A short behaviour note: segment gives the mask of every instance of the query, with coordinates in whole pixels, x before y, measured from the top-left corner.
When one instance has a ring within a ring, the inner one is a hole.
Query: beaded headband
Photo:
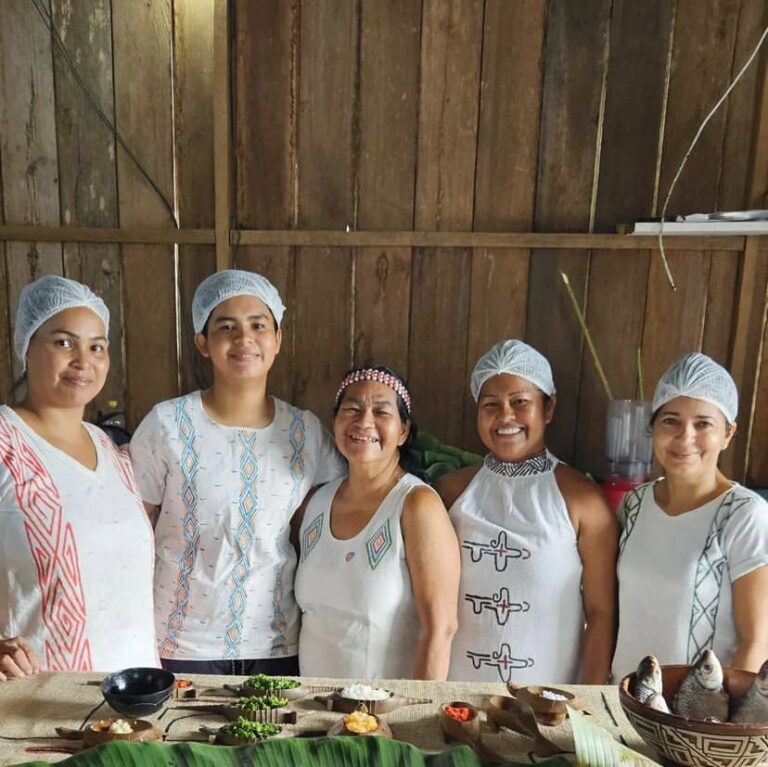
[[[368,381],[382,383],[395,391],[398,396],[403,400],[409,417],[411,413],[411,397],[405,385],[396,377],[386,372],[374,369],[367,368],[349,373],[342,381],[336,395],[335,402],[337,406],[344,391],[349,385],[362,381]]]

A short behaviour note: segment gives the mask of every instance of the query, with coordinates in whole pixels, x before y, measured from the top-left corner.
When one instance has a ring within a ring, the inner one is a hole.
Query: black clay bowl
[[[101,691],[108,704],[117,712],[134,717],[143,716],[154,713],[162,709],[170,698],[174,688],[175,678],[171,672],[162,669],[145,667],[136,667],[109,674],[101,683]]]

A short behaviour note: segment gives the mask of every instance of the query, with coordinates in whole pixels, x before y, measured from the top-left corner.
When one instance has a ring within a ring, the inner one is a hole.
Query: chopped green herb
[[[301,684],[297,680],[280,677],[276,677],[265,674],[257,674],[247,679],[243,686],[247,687],[272,691],[292,689],[297,687]]]
[[[280,733],[282,729],[279,725],[267,723],[255,722],[240,717],[235,720],[221,729],[221,731],[232,737],[245,739],[254,742],[264,740]]]
[[[233,703],[233,706],[246,711],[260,711],[278,708],[288,705],[287,699],[273,695],[267,696],[251,696],[241,698]]]

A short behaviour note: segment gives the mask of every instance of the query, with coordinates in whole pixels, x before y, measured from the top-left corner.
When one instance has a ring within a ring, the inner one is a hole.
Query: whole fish
[[[638,701],[656,710],[670,713],[662,693],[663,689],[662,673],[660,665],[654,656],[650,655],[643,658],[638,665],[635,677],[635,684],[632,693]]]
[[[743,723],[750,722],[768,722],[768,659],[762,665],[756,677],[744,696],[733,702],[730,721]]]
[[[673,709],[677,714],[691,718],[723,722],[728,720],[729,698],[723,687],[723,669],[713,650],[706,650],[680,685],[674,699]]]

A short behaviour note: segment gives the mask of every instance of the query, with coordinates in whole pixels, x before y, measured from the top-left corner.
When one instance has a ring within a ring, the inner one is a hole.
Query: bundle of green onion
[[[232,737],[246,740],[252,742],[256,742],[265,740],[280,733],[282,729],[280,725],[251,721],[242,717],[238,717],[237,719],[222,728],[221,731]]]

